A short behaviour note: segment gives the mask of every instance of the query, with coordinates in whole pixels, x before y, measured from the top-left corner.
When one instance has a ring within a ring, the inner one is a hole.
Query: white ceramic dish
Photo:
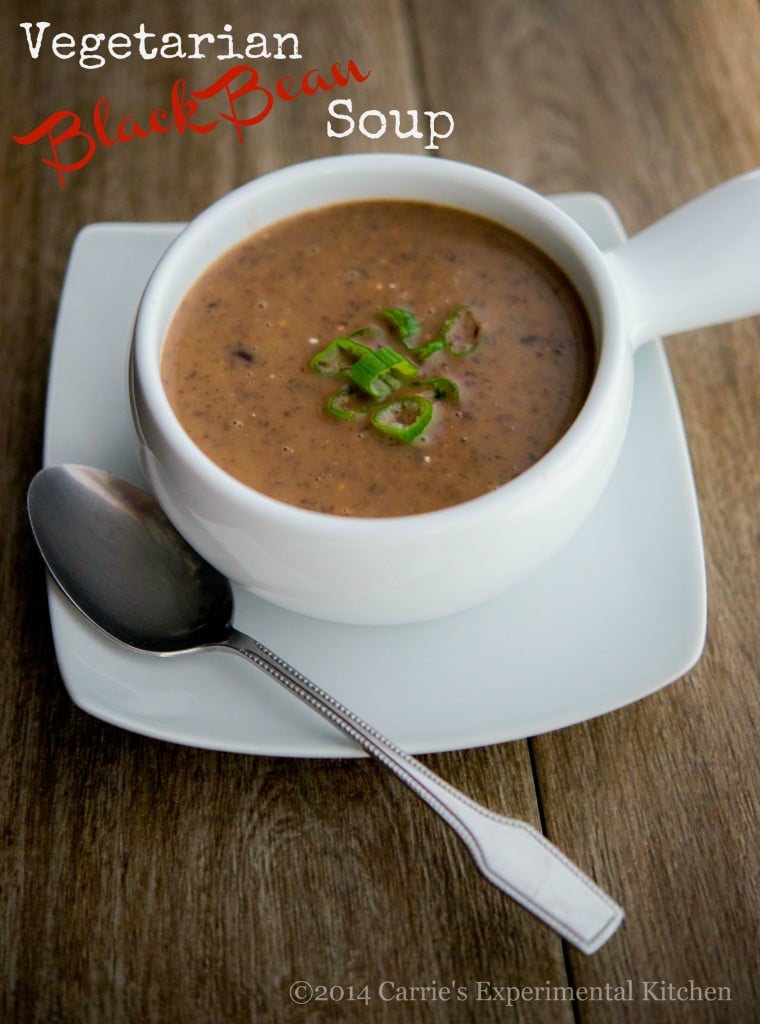
[[[632,415],[621,458],[606,491],[583,527],[549,563],[505,594],[476,609],[448,619],[408,626],[361,627],[321,622],[282,610],[238,589],[236,621],[412,753],[452,749],[518,739],[585,720],[636,700],[682,676],[698,659],[704,642],[706,611],[704,564],[696,498],[679,409],[662,345],[654,342],[636,352],[636,384]],[[209,654],[168,660],[133,653],[106,639],[77,615],[51,585],[50,610],[57,655],[66,686],[75,703],[98,718],[148,736],[220,750],[289,756],[355,756],[358,752],[328,724],[241,661]],[[77,462],[101,466],[144,485],[138,466],[126,390],[126,370],[132,322],[146,279],[180,225],[103,225],[84,229],[74,247],[62,297],[51,364],[44,463]],[[622,230],[611,206],[596,195],[569,195],[556,200],[605,249],[621,239]]]
[[[227,194],[196,217],[159,262],[141,300],[135,324],[131,363],[132,405],[142,468],[165,512],[186,539],[220,571],[258,595],[289,610],[327,620],[366,625],[406,624],[466,610],[505,591],[550,559],[587,518],[610,479],[626,436],[634,384],[633,351],[654,336],[760,313],[758,252],[760,247],[760,171],[738,177],[704,194],[604,255],[575,222],[544,197],[500,175],[463,163],[399,154],[356,154],[309,161],[264,175]],[[503,485],[473,499],[423,514],[374,518],[323,514],[273,499],[227,474],[192,441],[172,410],[160,370],[167,332],[179,306],[196,279],[220,256],[264,226],[330,203],[381,198],[437,202],[492,219],[532,241],[565,271],[583,301],[593,330],[597,359],[589,394],[564,435],[533,465]]]

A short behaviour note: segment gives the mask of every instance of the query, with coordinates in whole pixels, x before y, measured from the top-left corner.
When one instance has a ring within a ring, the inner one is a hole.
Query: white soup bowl
[[[549,200],[512,181],[473,166],[427,157],[386,155],[338,156],[293,166],[252,181],[213,204],[186,227],[159,262],[144,292],[136,321],[130,360],[131,403],[142,468],[162,507],[181,533],[207,560],[238,584],[289,610],[333,621],[378,625],[413,622],[458,612],[497,595],[545,562],[571,537],[593,508],[612,474],[626,433],[634,383],[634,347],[655,336],[760,313],[760,172],[753,172],[714,189],[612,251],[603,254],[578,225]],[[227,474],[193,443],[175,416],[161,382],[160,363],[167,330],[180,301],[197,278],[225,252],[267,224],[318,207],[339,202],[380,198],[417,200],[459,208],[497,221],[533,242],[562,268],[585,301],[597,348],[596,371],[588,398],[572,426],[557,444],[531,468],[497,490],[461,504],[433,512],[390,518],[353,518],[299,509],[259,493]]]

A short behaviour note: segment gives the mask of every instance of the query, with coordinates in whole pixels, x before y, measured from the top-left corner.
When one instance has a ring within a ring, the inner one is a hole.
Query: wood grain
[[[596,190],[613,200],[631,232],[720,180],[760,165],[760,7],[752,0],[643,0],[640,4],[426,0],[303,0],[134,5],[107,0],[48,6],[14,0],[0,14],[0,87],[3,91],[2,245],[0,588],[0,746],[5,784],[0,793],[0,1018],[20,1022],[372,1021],[741,1022],[757,1019],[758,877],[758,555],[760,326],[757,320],[671,339],[667,346],[689,438],[702,513],[711,614],[705,656],[686,678],[632,707],[534,740],[427,757],[430,766],[489,807],[539,824],[628,908],[622,930],[595,957],[582,958],[480,879],[459,841],[392,778],[370,762],[304,761],[235,756],[164,744],[110,727],[75,709],[62,689],[47,622],[44,579],[26,527],[23,494],[41,456],[46,375],[57,304],[71,244],[79,228],[98,220],[184,220],[230,188],[272,168],[339,151],[420,151],[420,144],[391,138],[328,140],[324,129],[328,96],[305,97],[281,107],[239,142],[232,130],[209,137],[169,134],[102,150],[60,190],[38,151],[8,141],[63,105],[85,114],[102,94],[117,112],[139,114],[164,100],[178,75],[197,88],[213,79],[217,68],[133,59],[90,73],[48,55],[33,63],[21,46],[18,22],[46,18],[60,31],[134,31],[142,19],[154,31],[219,31],[226,20],[242,31],[296,31],[309,68],[353,58],[372,75],[349,92],[357,108],[450,110],[457,128],[438,154],[486,166],[544,191]],[[630,979],[638,997],[633,1001],[587,998],[500,1002],[474,1000],[478,980],[505,987],[624,985]],[[640,987],[646,981],[730,987],[731,1002],[642,1001]],[[318,985],[369,986],[373,1001],[294,1004],[287,991],[299,977]],[[376,995],[384,979],[398,986],[467,985],[469,999],[385,1002]]]

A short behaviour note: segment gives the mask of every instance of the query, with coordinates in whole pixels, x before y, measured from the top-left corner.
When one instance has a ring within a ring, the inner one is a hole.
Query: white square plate
[[[480,608],[445,620],[413,626],[370,628],[323,623],[283,611],[237,590],[236,625],[262,641],[410,752],[440,751],[518,739],[585,720],[637,700],[681,676],[697,661],[704,643],[706,616],[705,572],[697,502],[680,412],[662,344],[654,342],[636,352],[634,407],[623,453],[613,478],[590,519],[563,550],[531,578]],[[238,658],[219,653],[164,659],[132,652],[108,640],[73,611],[51,583],[50,612],[59,665],[72,700],[98,718],[145,735],[196,746],[247,753],[316,757],[357,755],[358,751],[326,722]],[[45,464],[76,462],[102,467],[145,486],[137,462],[128,404],[126,366],[133,318],[148,275],[181,226],[161,224],[98,224],[82,230],[74,245],[65,282],[53,348],[46,419]],[[583,194],[554,199],[605,249],[625,236],[614,210],[599,196]]]

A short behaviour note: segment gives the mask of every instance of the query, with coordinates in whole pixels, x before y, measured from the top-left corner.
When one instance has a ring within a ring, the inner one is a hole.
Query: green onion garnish
[[[376,339],[381,339],[383,335],[382,329],[376,325],[369,325],[357,329],[351,332],[349,336],[350,340],[356,340],[361,338]]]
[[[447,344],[441,337],[426,344],[413,349],[412,354],[418,362],[424,362],[428,357],[436,352],[441,351],[448,348]]]
[[[329,397],[325,407],[331,415],[340,420],[349,421],[364,417],[367,411],[365,406],[352,405],[352,400],[356,400],[357,396],[353,388],[349,384]]]
[[[337,338],[331,342],[322,350],[313,357],[310,363],[311,368],[317,373],[324,376],[343,376],[357,362],[366,354],[373,351],[367,346],[355,341],[353,337]]]
[[[456,309],[446,320],[441,333],[447,349],[455,356],[465,356],[476,349],[480,340],[480,325],[469,306],[463,305]]]
[[[433,404],[426,398],[419,394],[389,401],[377,409],[370,415],[370,421],[373,427],[383,434],[403,443],[409,443],[419,437],[431,421],[433,413]]]
[[[421,327],[419,320],[408,310],[396,307],[381,308],[377,313],[377,317],[388,322],[393,329],[398,340],[408,348],[412,348],[414,340],[418,337]]]
[[[421,324],[410,311],[396,307],[380,309],[376,317],[388,323],[395,338],[406,348],[409,358],[388,345],[376,348],[357,340],[361,338],[380,340],[384,334],[378,326],[366,326],[352,332],[349,336],[336,338],[311,359],[311,369],[321,375],[346,380],[345,385],[330,396],[326,404],[327,412],[338,420],[349,421],[368,416],[372,426],[379,432],[402,443],[409,443],[420,437],[432,420],[435,401],[459,402],[459,388],[448,377],[436,377],[420,380],[420,364],[432,354],[443,351],[455,356],[466,356],[479,345],[481,327],[469,306],[459,306],[446,320],[437,338],[422,345],[414,345],[421,332]],[[401,388],[400,397],[391,397],[392,392]]]
[[[410,361],[389,347],[385,347],[375,351],[369,350],[348,370],[348,376],[354,385],[372,397],[381,399],[387,397],[393,388],[398,386],[399,380],[393,377],[411,380],[417,376],[419,370]]]
[[[435,400],[449,400],[455,402],[459,402],[459,390],[456,384],[447,377],[438,377],[420,381],[415,384],[416,389],[431,395]]]

